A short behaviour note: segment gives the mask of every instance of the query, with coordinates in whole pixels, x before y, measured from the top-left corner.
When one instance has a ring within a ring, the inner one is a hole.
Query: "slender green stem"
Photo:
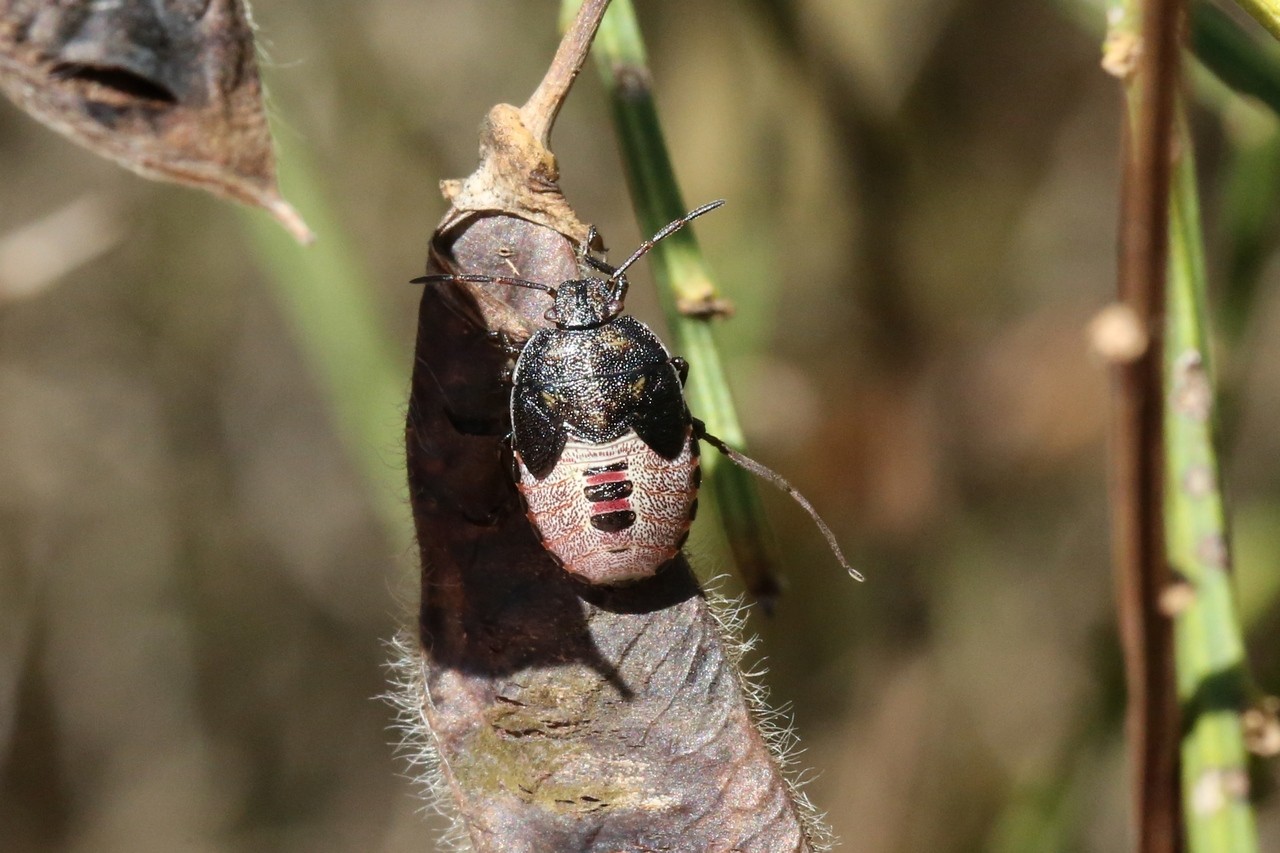
[[[592,51],[611,99],[611,105],[636,212],[642,230],[648,236],[689,211],[678,186],[652,96],[650,74],[643,40],[630,0],[615,0],[602,22]],[[691,230],[686,228],[663,241],[650,256],[664,309],[678,338],[690,329],[708,329],[707,323],[687,315],[699,306],[713,306],[719,295]],[[566,13],[579,5],[578,0],[568,0],[565,5]],[[740,442],[740,434],[725,437]],[[731,406],[726,421],[734,420]]]
[[[645,48],[630,0],[614,0],[598,31],[593,53],[611,99],[613,116],[637,218],[643,231],[649,235],[689,211],[677,184],[652,95]],[[697,312],[713,309],[719,301],[715,285],[690,228],[685,228],[662,242],[649,256],[663,306],[676,346],[691,364],[687,390],[692,412],[706,423],[709,431],[738,448],[745,441],[708,316]],[[748,473],[730,464],[718,464],[712,453],[703,459],[738,568],[752,593],[766,599],[777,592],[771,566],[765,520],[756,485]],[[563,19],[576,11],[578,0],[566,0]]]
[[[1276,225],[1280,218],[1280,137],[1274,117],[1280,113],[1280,43],[1255,37],[1210,0],[1197,0],[1190,5],[1190,37],[1196,56],[1226,87],[1213,87],[1205,74],[1196,89],[1199,102],[1219,111],[1229,111],[1229,139],[1233,143],[1223,193],[1221,230],[1226,240],[1226,280],[1216,312],[1223,345],[1239,344],[1247,331],[1259,297],[1266,291],[1261,285],[1264,262],[1275,244]],[[1280,592],[1280,583],[1272,583],[1271,571],[1257,571],[1251,575],[1256,581],[1242,601],[1241,616],[1245,629],[1272,605]],[[1238,419],[1239,401],[1234,393],[1215,391],[1219,428],[1215,437],[1219,450],[1230,446]],[[1258,108],[1229,94],[1227,88],[1255,99],[1264,107]],[[1258,525],[1244,524],[1245,533]]]
[[[1183,809],[1189,848],[1194,853],[1246,853],[1257,850],[1256,830],[1248,795],[1247,755],[1240,716],[1247,701],[1247,670],[1242,633],[1229,566],[1229,549],[1215,444],[1214,389],[1207,336],[1206,281],[1192,145],[1183,116],[1176,124],[1178,157],[1171,187],[1168,309],[1165,368],[1168,403],[1165,414],[1166,446],[1166,548],[1171,565],[1181,578],[1166,602],[1175,613],[1176,675],[1184,719],[1182,750]]]
[[[370,279],[345,237],[335,210],[327,203],[317,171],[306,161],[304,152],[289,148],[280,156],[283,180],[316,229],[318,241],[310,247],[301,247],[266,217],[249,210],[243,216],[262,267],[327,404],[335,426],[356,465],[369,484],[374,505],[393,546],[400,552],[412,542],[402,455],[404,401],[407,388],[403,362],[396,360],[369,284]]]

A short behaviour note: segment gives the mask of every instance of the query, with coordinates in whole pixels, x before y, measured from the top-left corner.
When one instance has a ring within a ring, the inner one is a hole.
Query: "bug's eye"
[[[549,322],[558,324],[560,321],[560,317],[557,311],[553,308],[547,310],[544,314],[544,319]]]

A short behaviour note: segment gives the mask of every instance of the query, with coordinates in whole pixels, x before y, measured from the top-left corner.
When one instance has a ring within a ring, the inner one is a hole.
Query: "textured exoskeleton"
[[[569,571],[590,582],[610,584],[648,576],[679,552],[696,511],[700,475],[697,440],[683,394],[680,367],[649,327],[627,315],[579,327],[577,321],[594,319],[569,313],[577,301],[591,302],[598,280],[566,281],[557,291],[558,327],[537,332],[523,348],[514,370],[511,409],[514,454],[518,465],[518,487],[545,546]]]
[[[520,351],[513,371],[510,409],[516,480],[530,519],[544,546],[567,571],[593,584],[615,584],[649,577],[680,552],[695,514],[700,480],[698,439],[705,439],[735,462],[787,491],[814,519],[843,565],[855,577],[830,531],[803,496],[773,472],[725,445],[690,415],[683,393],[688,367],[681,358],[673,358],[657,336],[643,323],[622,313],[628,284],[624,272],[662,239],[723,202],[717,200],[667,225],[616,268],[582,251],[582,268],[606,273],[563,282],[557,287],[513,277],[457,274],[429,275],[415,280],[500,284],[544,291],[555,301],[544,317],[555,326],[535,332]]]

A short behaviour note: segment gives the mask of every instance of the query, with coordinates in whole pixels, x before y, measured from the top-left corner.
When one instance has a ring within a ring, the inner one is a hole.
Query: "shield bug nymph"
[[[413,280],[420,283],[459,282],[514,286],[543,291],[553,300],[544,318],[555,326],[535,332],[519,352],[512,375],[510,418],[516,484],[543,545],[568,572],[594,584],[615,584],[651,576],[681,550],[696,512],[700,481],[699,440],[706,440],[730,459],[789,493],[815,520],[842,565],[857,579],[830,531],[807,500],[776,473],[727,446],[689,412],[683,392],[689,365],[670,353],[648,326],[623,312],[628,283],[624,272],[666,237],[725,202],[715,200],[668,224],[616,268],[590,254],[589,243],[578,253],[583,278],[561,282],[558,287],[513,277],[463,274],[432,274]]]

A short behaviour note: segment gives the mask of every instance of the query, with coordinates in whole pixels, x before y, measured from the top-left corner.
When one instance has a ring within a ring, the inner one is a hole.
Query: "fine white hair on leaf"
[[[442,760],[424,713],[428,698],[424,681],[421,648],[414,637],[406,628],[386,643],[392,653],[387,664],[389,690],[379,698],[391,705],[396,716],[390,727],[399,736],[393,746],[398,757],[405,762],[406,772],[402,774],[418,788],[423,802],[420,812],[440,814],[447,822],[447,828],[438,840],[439,849],[466,853],[473,850],[464,824],[449,798]]]
[[[823,852],[834,848],[835,840],[822,814],[802,790],[817,775],[797,763],[801,754],[789,702],[775,708],[769,706],[767,689],[760,680],[766,672],[763,660],[753,661],[749,671],[742,668],[743,655],[753,650],[758,637],[743,638],[747,609],[742,597],[727,598],[717,593],[714,580],[707,590],[708,611],[716,623],[724,645],[728,665],[732,666],[753,722],[766,744],[793,801],[810,849]],[[439,813],[449,821],[449,827],[439,840],[440,848],[465,853],[472,850],[465,826],[450,801],[440,756],[424,715],[427,700],[421,651],[415,638],[406,629],[387,643],[392,653],[388,663],[390,690],[381,697],[395,709],[396,717],[392,727],[400,736],[394,746],[399,757],[407,763],[406,776],[421,790],[424,802],[422,811]]]
[[[767,670],[764,659],[754,660],[749,670],[743,668],[743,656],[754,650],[759,638],[754,635],[744,638],[747,611],[744,596],[726,597],[719,592],[720,577],[716,577],[706,584],[706,598],[709,610],[719,629],[729,663],[736,673],[742,694],[753,722],[763,739],[795,806],[806,839],[813,851],[830,851],[837,843],[826,821],[825,814],[817,809],[802,788],[817,775],[802,768],[798,769],[798,759],[802,752],[794,725],[790,702],[773,709],[768,702],[768,689],[761,680]]]
[[[273,128],[285,128],[294,131],[283,112],[278,109],[272,92],[261,74],[261,69],[274,69],[301,66],[302,62],[286,63],[277,62],[271,52],[275,46],[269,35],[262,31],[255,19],[249,0],[243,0],[242,7],[246,23],[252,35],[254,52],[259,71],[259,83],[263,110]]]

